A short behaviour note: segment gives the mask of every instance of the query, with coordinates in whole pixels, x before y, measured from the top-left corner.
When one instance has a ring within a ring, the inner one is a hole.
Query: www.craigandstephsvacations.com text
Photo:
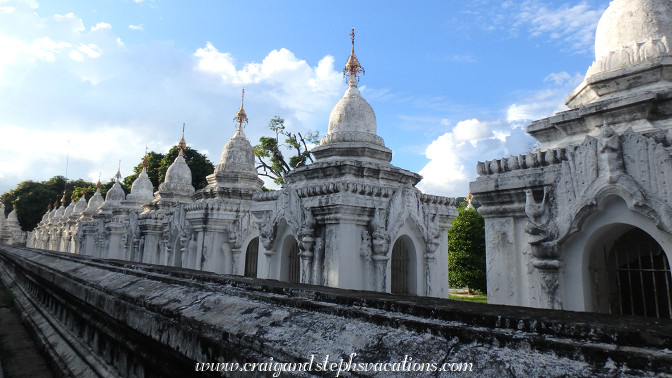
[[[214,362],[196,362],[195,371],[200,372],[271,372],[273,377],[278,377],[284,372],[332,372],[337,377],[344,372],[396,372],[400,373],[411,372],[471,372],[473,368],[473,363],[442,363],[413,361],[413,357],[406,355],[401,362],[381,362],[377,363],[367,362],[355,362],[356,353],[351,353],[347,359],[342,358],[331,360],[329,354],[322,358],[311,355],[309,361],[298,363],[276,362],[271,356],[267,362],[240,363]]]

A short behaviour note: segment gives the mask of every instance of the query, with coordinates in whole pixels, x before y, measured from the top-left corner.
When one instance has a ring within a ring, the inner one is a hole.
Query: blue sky
[[[245,108],[250,121],[245,132],[253,145],[267,132],[268,119],[276,115],[286,118],[286,126],[295,131],[316,130],[325,135],[330,111],[347,88],[341,72],[350,52],[350,28],[356,28],[356,53],[367,74],[360,79],[360,90],[376,112],[378,133],[393,152],[393,164],[425,176],[418,188],[428,193],[464,197],[478,161],[522,153],[534,147],[534,140],[523,131],[529,122],[564,109],[564,97],[579,84],[593,60],[594,29],[609,1],[446,1],[365,1],[354,3],[306,1],[202,1],[122,0],[76,1],[0,0],[0,133],[4,142],[0,162],[0,194],[25,179],[42,180],[64,173],[71,179],[106,180],[113,176],[121,159],[121,175],[130,174],[147,147],[161,153],[179,141],[182,123],[186,123],[185,141],[217,163],[222,148],[235,132],[233,118],[239,106],[241,88],[246,90]]]

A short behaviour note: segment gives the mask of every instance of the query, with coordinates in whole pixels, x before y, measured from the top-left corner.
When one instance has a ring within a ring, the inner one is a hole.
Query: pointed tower
[[[75,207],[76,201],[76,197],[74,193],[71,196],[71,200],[70,204],[66,207],[64,214],[64,218],[69,218],[73,213]]]
[[[359,92],[357,85],[359,78],[365,72],[355,54],[354,48],[355,36],[353,28],[351,35],[352,50],[343,72],[348,81],[348,88],[343,97],[332,110],[329,120],[328,132],[322,139],[319,146],[311,151],[317,160],[336,159],[344,157],[349,157],[366,160],[387,162],[391,161],[392,153],[390,149],[386,148],[383,139],[376,134],[377,129],[375,113],[372,108]]]
[[[311,152],[317,161],[297,168],[285,174],[283,190],[255,195],[255,202],[251,210],[259,225],[259,256],[257,273],[259,277],[353,289],[399,292],[441,297],[448,297],[446,231],[456,214],[453,198],[423,195],[415,186],[422,176],[390,164],[392,153],[377,134],[376,115],[357,88],[358,78],[365,72],[354,52],[354,29],[351,35],[352,49],[344,70],[348,83],[347,91],[331,112],[327,134]],[[408,258],[414,259],[414,268],[390,277],[389,268]]]
[[[222,151],[219,164],[215,168],[214,173],[207,177],[208,185],[203,192],[210,196],[230,196],[232,191],[238,193],[246,193],[245,195],[251,197],[253,193],[261,190],[263,182],[258,176],[255,166],[255,157],[253,148],[244,133],[243,128],[249,122],[244,107],[244,90],[243,88],[241,99],[241,105],[234,119],[236,126],[236,130],[233,137],[224,147]]]
[[[66,197],[65,190],[61,199],[60,205],[56,211],[53,219],[58,220],[62,219],[64,215],[65,210],[65,206],[64,206],[66,199]],[[57,204],[56,203],[55,207],[59,205]]]
[[[85,211],[87,206],[87,202],[85,197],[86,195],[86,191],[84,190],[81,197],[80,198],[76,203],[72,213],[73,216],[79,216]]]
[[[186,143],[184,137],[184,123],[183,128],[182,136],[178,144],[178,155],[167,170],[164,182],[160,184],[153,203],[163,204],[188,203],[192,202],[192,197],[195,191],[192,182],[192,176],[191,171],[184,158],[184,152],[186,149]]]
[[[132,207],[138,207],[143,204],[151,202],[154,198],[153,189],[153,185],[150,179],[148,178],[147,169],[149,164],[146,152],[142,162],[142,171],[134,181],[131,187],[131,192],[127,195],[125,203]]]
[[[110,214],[121,207],[121,202],[125,200],[125,193],[120,183],[121,177],[120,169],[119,168],[115,176],[115,182],[110,190],[106,193],[105,201],[101,207],[101,213]]]
[[[93,196],[89,200],[86,209],[83,213],[84,216],[91,216],[97,213],[105,201],[100,192],[101,185],[100,178],[96,185],[96,191]]]

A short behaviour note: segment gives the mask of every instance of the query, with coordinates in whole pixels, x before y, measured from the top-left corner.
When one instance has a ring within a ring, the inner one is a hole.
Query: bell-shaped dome
[[[49,222],[50,221],[53,220],[58,208],[58,204],[59,203],[55,202],[52,208],[50,204],[50,211],[49,209],[48,214],[47,218]]]
[[[255,166],[255,160],[254,149],[246,137],[243,131],[243,126],[249,122],[243,106],[244,94],[244,89],[242,92],[241,105],[234,119],[237,124],[237,128],[232,139],[227,142],[222,151],[219,164],[215,168],[213,173],[207,177],[208,186],[204,190],[200,191],[198,196],[204,195],[206,198],[213,195],[217,195],[221,192],[225,192],[229,194],[235,191],[242,191],[249,194],[260,190],[263,185],[263,181],[258,176]]]
[[[62,219],[65,211],[65,207],[66,206],[62,205],[55,211],[54,217],[51,219],[56,220],[57,220]]]
[[[160,184],[153,203],[166,204],[166,205],[177,202],[186,203],[192,202],[192,197],[195,192],[192,182],[192,176],[191,171],[186,162],[183,156],[186,145],[183,134],[178,146],[178,155],[168,169],[167,169],[164,182]]]
[[[89,200],[87,206],[87,207],[84,213],[87,214],[94,214],[98,212],[98,211],[105,201],[100,192],[99,186],[100,182],[98,184],[98,188],[94,194]]]
[[[222,151],[219,164],[215,168],[214,173],[232,172],[247,172],[256,174],[254,150],[250,143],[241,129],[236,131],[233,137],[224,147]]]
[[[131,192],[127,196],[125,200],[141,204],[149,202],[154,199],[153,189],[153,185],[146,171],[146,167],[143,167],[142,171],[133,183],[131,187]]]
[[[348,89],[332,110],[329,120],[328,133],[333,134],[341,132],[364,132],[372,134],[376,134],[376,118],[373,109],[363,97],[355,85],[350,85]]]
[[[8,213],[7,220],[8,224],[18,224],[18,217],[17,212],[15,207],[9,214]]]
[[[369,160],[390,162],[391,158],[391,150],[387,149],[382,138],[377,135],[376,117],[373,109],[363,97],[357,87],[358,77],[365,72],[354,53],[354,29],[352,35],[353,47],[343,73],[349,77],[349,85],[344,95],[332,110],[329,120],[328,132],[321,140],[319,145],[311,151],[318,160],[327,159],[337,159],[346,157]]]
[[[70,202],[70,203],[65,209],[63,216],[65,218],[69,218],[72,213],[73,213],[75,205],[74,200]]]
[[[655,58],[670,53],[668,42],[672,37],[672,2],[668,0],[613,0],[602,16],[597,27],[595,39],[595,62],[588,72],[587,77],[598,73],[622,68]]]
[[[115,176],[115,182],[112,188],[106,193],[105,201],[108,205],[115,204],[119,203],[125,199],[125,192],[121,186],[120,181],[121,175],[119,170]]]
[[[192,177],[190,169],[181,153],[180,153],[168,169],[166,173],[165,180],[159,187],[159,192],[164,192],[169,191],[181,195],[189,196],[193,194],[195,190],[192,184]]]
[[[82,194],[82,196],[77,202],[74,207],[73,211],[73,215],[80,215],[87,207],[87,202],[85,198],[85,194]]]
[[[670,51],[669,42],[672,37],[672,0],[613,0],[602,16],[598,24],[595,37],[595,60],[587,71],[584,81],[564,100],[569,108],[575,109],[595,102],[630,96],[638,93],[666,91],[671,86],[672,58]]]

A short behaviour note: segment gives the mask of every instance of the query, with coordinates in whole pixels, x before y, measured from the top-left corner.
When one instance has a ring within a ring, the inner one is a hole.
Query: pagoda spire
[[[145,154],[142,161],[143,172],[146,172],[149,166],[148,155],[148,148],[146,145]]]
[[[237,131],[242,133],[244,125],[248,123],[248,119],[246,113],[244,109],[244,87],[242,90],[241,101],[241,105],[233,121],[237,121]]]
[[[186,152],[186,142],[184,138],[185,123],[183,123],[182,132],[182,136],[178,144],[178,156],[183,156],[184,152],[185,150]]]
[[[120,166],[121,160],[119,160],[118,165],[118,170],[116,174],[115,175],[116,182],[120,182],[121,176],[120,170]]]
[[[344,76],[347,76],[349,80],[349,86],[353,87],[357,87],[357,83],[359,79],[359,76],[363,75],[365,72],[364,68],[362,67],[357,58],[354,51],[355,33],[354,27],[350,33],[352,44],[352,48],[350,56],[343,71]]]

